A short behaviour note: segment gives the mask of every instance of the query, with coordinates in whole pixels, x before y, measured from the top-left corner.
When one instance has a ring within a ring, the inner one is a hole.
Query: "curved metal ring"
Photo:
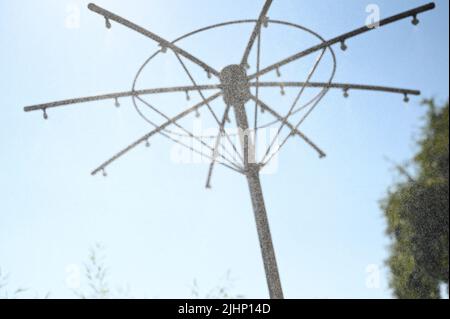
[[[251,18],[246,20],[240,20],[230,21],[212,25],[198,29],[181,36],[173,41],[172,42],[173,44],[199,33],[222,27],[233,25],[242,24],[256,23],[259,21]],[[324,43],[327,41],[324,38],[316,32],[305,27],[294,23],[278,20],[268,20],[269,23],[288,26],[302,30],[314,36]],[[139,69],[134,79],[131,92],[136,92],[136,84],[141,74],[147,65],[157,56],[162,52],[162,48],[151,55],[142,65]],[[291,115],[298,113],[306,108],[327,93],[330,87],[325,87],[320,92],[307,102],[292,111]],[[331,47],[327,47],[331,54],[333,59],[333,69],[327,82],[330,86],[336,74],[337,64],[337,59],[334,51]],[[132,97],[133,104],[140,117],[142,117],[146,122],[155,127],[159,126],[147,118],[139,108],[136,98],[137,94],[133,94]],[[163,129],[165,133],[174,135],[180,137],[190,137],[188,134],[180,133],[167,129]],[[258,129],[266,128],[280,122],[280,118],[258,127]],[[214,134],[213,136],[200,136],[203,138],[217,138]]]

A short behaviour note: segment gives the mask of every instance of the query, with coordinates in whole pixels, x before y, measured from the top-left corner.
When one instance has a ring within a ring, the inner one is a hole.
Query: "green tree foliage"
[[[409,299],[422,298],[440,298],[440,285],[446,283],[448,289],[449,272],[449,186],[448,182],[449,174],[449,106],[448,102],[442,107],[436,107],[434,100],[428,100],[423,103],[428,107],[425,125],[422,130],[422,135],[418,142],[419,151],[411,161],[414,167],[415,174],[408,174],[406,166],[399,167],[399,171],[405,178],[389,191],[388,196],[382,201],[382,207],[388,222],[387,234],[392,238],[391,255],[388,262],[391,273],[390,284],[396,297]]]

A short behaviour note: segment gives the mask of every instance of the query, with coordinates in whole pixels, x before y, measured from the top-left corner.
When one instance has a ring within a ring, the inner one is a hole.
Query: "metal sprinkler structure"
[[[107,177],[107,168],[120,158],[140,145],[150,146],[150,141],[153,136],[160,135],[184,147],[209,159],[210,163],[205,187],[210,188],[215,165],[220,164],[244,176],[247,180],[252,202],[270,297],[274,299],[283,299],[283,293],[260,181],[260,173],[291,137],[298,137],[311,147],[322,158],[327,155],[309,138],[299,128],[331,89],[342,90],[345,98],[349,97],[349,91],[364,90],[400,94],[407,103],[410,96],[420,95],[420,91],[400,88],[334,82],[337,65],[337,61],[333,46],[338,44],[343,51],[348,50],[348,42],[352,38],[410,17],[413,25],[419,24],[418,14],[434,9],[436,4],[430,3],[379,21],[376,28],[372,26],[364,26],[327,41],[317,33],[303,26],[288,22],[269,19],[268,14],[274,0],[266,0],[258,19],[241,20],[222,23],[206,27],[189,33],[173,41],[169,41],[150,31],[94,4],[89,4],[88,8],[104,18],[106,27],[111,30],[113,22],[124,26],[156,42],[160,48],[143,65],[138,72],[131,91],[71,99],[25,107],[26,112],[41,111],[47,121],[49,109],[70,105],[105,100],[111,100],[117,108],[121,106],[120,98],[131,97],[134,106],[140,115],[153,129],[93,170],[92,175],[102,174]],[[226,66],[219,71],[179,46],[180,41],[202,32],[234,25],[250,25],[254,26],[241,60],[234,64]],[[266,67],[261,68],[261,41],[263,30],[272,26],[284,26],[304,32],[317,39],[318,44]],[[178,61],[189,78],[190,84],[185,86],[137,89],[136,83],[145,67],[158,55],[170,52],[174,54],[174,58]],[[190,102],[192,93],[198,94],[201,101],[175,116],[169,116],[148,102],[146,97],[171,93],[181,93],[186,95],[186,100]],[[315,53],[318,55],[306,78],[301,82],[263,82],[260,78],[274,71],[278,77],[282,76],[281,68]],[[287,88],[300,90],[286,115],[261,100],[260,91],[265,88],[279,88],[283,96]],[[198,117],[201,109],[205,109],[218,127],[218,133],[211,136],[199,136],[186,129],[179,121],[194,115]],[[256,133],[258,129],[278,126],[276,135],[262,157],[258,159],[257,152]],[[332,72],[325,82],[313,82],[312,79],[327,52],[332,59]],[[205,71],[208,79],[216,79],[217,83],[212,85],[199,84],[189,69],[186,60]],[[226,128],[231,121],[231,113],[234,113],[240,147],[236,146]],[[158,124],[148,118],[141,110],[142,106],[165,119],[162,124]],[[300,98],[304,95],[306,90],[320,90],[311,100],[299,105]],[[250,69],[249,58],[256,46],[256,72],[248,74]],[[259,125],[258,114],[262,112],[272,117],[272,121],[264,125]],[[189,138],[196,141],[202,146],[201,150],[188,143],[184,143],[182,138]],[[224,102],[223,108],[215,108],[211,104],[221,96]],[[278,140],[284,128],[289,132],[280,144]],[[292,122],[293,115],[304,113],[298,122]],[[253,120],[250,125],[250,104],[254,105]],[[207,96],[205,92],[216,92]],[[225,143],[232,148],[224,148]]]

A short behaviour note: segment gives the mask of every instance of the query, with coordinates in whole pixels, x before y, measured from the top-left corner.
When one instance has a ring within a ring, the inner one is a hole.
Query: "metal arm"
[[[218,98],[222,93],[218,93],[208,98],[204,101],[194,106],[172,118],[154,130],[143,136],[131,144],[95,169],[91,174],[95,175],[103,170],[112,163],[139,145],[146,142],[150,138],[181,119],[198,109],[206,104],[205,102],[210,102]]]
[[[252,95],[251,98],[253,100],[264,110],[269,112],[270,113],[279,120],[281,121],[288,127],[292,130],[294,134],[298,135],[300,137],[308,144],[318,153],[320,158],[322,158],[326,157],[326,153],[323,151],[313,142],[310,139],[297,129],[296,130],[295,126],[288,122],[285,118],[270,107],[265,103],[259,99]]]
[[[339,43],[344,43],[348,39],[376,29],[365,26],[349,32],[325,42],[298,53],[264,69],[259,72],[249,76],[249,79],[253,79],[260,76],[277,69],[283,66],[308,55],[315,52],[333,45]],[[402,20],[409,17],[415,17],[413,21],[417,21],[417,16],[421,13],[435,9],[435,3],[429,3],[429,4],[404,12],[382,20],[378,23],[380,27]]]
[[[253,46],[255,41],[260,33],[262,25],[263,25],[264,21],[266,18],[271,5],[272,5],[273,0],[267,0],[263,8],[255,27],[252,33],[244,54],[241,64],[241,66],[245,67],[248,63],[248,59]]]
[[[84,103],[103,100],[116,99],[124,97],[155,94],[167,93],[182,92],[197,91],[199,89],[204,90],[208,90],[221,89],[221,85],[203,85],[201,86],[188,86],[172,87],[162,88],[148,89],[133,91],[113,93],[101,95],[77,98],[58,101],[30,106],[24,107],[24,111],[28,112],[40,110],[46,110],[46,109],[76,104]]]
[[[258,83],[250,83],[250,86],[257,87],[255,86],[262,87],[299,87],[320,88],[324,88],[341,89],[345,91],[354,90],[363,90],[385,92],[390,93],[394,93],[406,95],[419,95],[422,93],[417,90],[381,86],[363,85],[359,84],[341,83],[330,83],[332,84],[321,82],[260,82]]]
[[[168,48],[191,61],[204,69],[205,71],[218,77],[220,76],[220,73],[216,70],[197,58],[172,43],[149,31],[117,15],[94,4],[91,3],[87,6],[90,10],[100,15],[104,16],[107,21],[112,20],[129,28],[134,30],[155,41],[159,43],[162,48]]]

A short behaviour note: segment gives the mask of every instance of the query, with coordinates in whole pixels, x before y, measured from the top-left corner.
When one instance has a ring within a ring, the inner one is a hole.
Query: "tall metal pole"
[[[279,273],[274,249],[262,190],[259,173],[260,167],[255,160],[255,147],[249,132],[249,126],[244,104],[234,104],[236,120],[241,132],[240,139],[244,153],[245,169],[245,173],[248,183],[254,213],[261,251],[263,259],[268,288],[271,299],[284,299],[283,295],[280,277]]]
[[[250,84],[248,80],[245,67],[241,65],[231,65],[224,68],[220,74],[220,78],[223,88],[223,96],[225,104],[233,107],[239,132],[239,136],[244,156],[244,174],[247,179],[253,207],[261,250],[270,297],[273,299],[283,299],[282,288],[269,226],[259,174],[260,166],[256,160],[255,144],[252,139],[245,107],[246,103],[251,99]]]

